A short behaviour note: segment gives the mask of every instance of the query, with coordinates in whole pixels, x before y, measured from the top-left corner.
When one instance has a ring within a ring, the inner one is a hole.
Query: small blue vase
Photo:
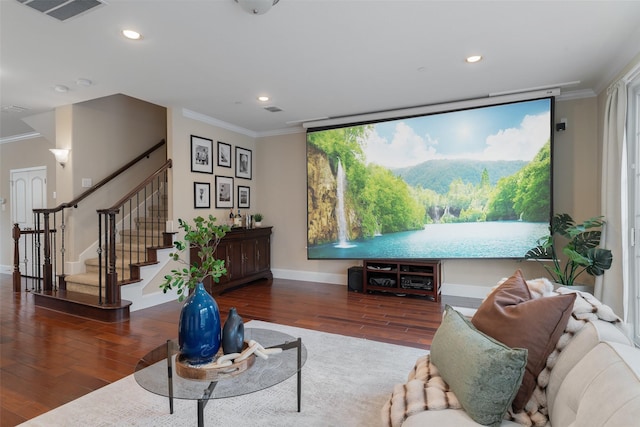
[[[244,326],[242,318],[239,316],[235,307],[231,308],[223,329],[222,346],[224,354],[239,353],[242,351],[244,342]]]
[[[179,345],[182,358],[191,364],[196,365],[212,362],[221,345],[221,320],[218,305],[212,296],[207,292],[202,283],[198,283],[193,291],[186,300],[181,311],[178,330]]]

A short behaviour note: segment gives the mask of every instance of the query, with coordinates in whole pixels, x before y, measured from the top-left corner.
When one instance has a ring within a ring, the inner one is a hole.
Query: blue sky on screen
[[[550,99],[543,99],[430,115],[417,118],[404,119],[374,124],[374,130],[366,139],[364,149],[368,162],[391,168],[411,166],[433,159],[515,160],[531,160],[550,137]]]

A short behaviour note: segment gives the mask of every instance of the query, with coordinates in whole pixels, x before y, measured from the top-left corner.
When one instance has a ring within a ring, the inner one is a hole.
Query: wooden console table
[[[272,227],[261,227],[251,229],[235,228],[228,232],[221,241],[215,253],[216,258],[225,259],[225,266],[227,270],[227,274],[221,277],[219,283],[215,283],[208,277],[204,282],[205,287],[210,294],[215,295],[259,279],[272,279],[273,275],[270,269],[270,239]],[[190,260],[199,260],[196,249],[190,248]]]

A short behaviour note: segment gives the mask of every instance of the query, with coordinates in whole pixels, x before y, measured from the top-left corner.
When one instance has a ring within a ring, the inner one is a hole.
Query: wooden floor
[[[13,426],[131,374],[139,358],[162,342],[177,335],[177,325],[181,304],[173,302],[131,313],[130,321],[114,324],[97,322],[33,306],[33,295],[27,292],[13,293],[10,275],[0,274],[1,333],[0,338],[0,426]],[[235,306],[245,322],[254,319],[397,344],[427,349],[439,324],[444,304],[477,307],[479,300],[445,297],[440,304],[424,298],[348,292],[345,286],[276,279],[272,282],[264,280],[216,297],[224,321],[230,308]]]

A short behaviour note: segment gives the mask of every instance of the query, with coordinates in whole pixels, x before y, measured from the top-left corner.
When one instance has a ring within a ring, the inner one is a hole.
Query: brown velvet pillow
[[[536,378],[545,366],[547,357],[554,349],[567,324],[573,309],[576,294],[561,295],[532,299],[531,295],[521,271],[517,270],[515,274],[502,284],[484,300],[473,317],[472,322],[477,329],[512,348],[525,348],[529,351],[526,369],[522,384],[512,404],[514,412],[521,412],[533,393],[536,385]]]

